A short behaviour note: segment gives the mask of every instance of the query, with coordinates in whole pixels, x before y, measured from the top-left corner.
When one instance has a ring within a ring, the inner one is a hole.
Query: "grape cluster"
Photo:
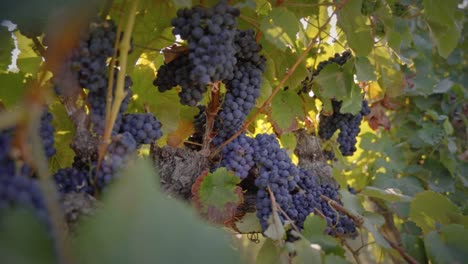
[[[193,67],[190,62],[188,54],[183,54],[178,57],[167,64],[162,65],[158,70],[156,79],[152,83],[157,86],[159,91],[162,92],[169,90],[178,85],[182,86],[179,95],[181,104],[192,106],[195,106],[203,97],[203,93],[207,92],[207,86],[203,84],[194,82],[190,77],[190,72]]]
[[[101,190],[109,184],[117,175],[118,170],[123,166],[130,156],[137,148],[137,143],[131,134],[125,131],[123,134],[117,136],[113,141],[107,148],[107,152],[99,167],[97,167],[97,163],[95,160],[92,165],[92,171],[91,175],[93,180],[96,179],[96,185],[99,190]]]
[[[313,80],[315,76],[318,76],[325,66],[329,65],[330,64],[335,63],[341,66],[345,64],[350,57],[352,56],[351,52],[348,50],[346,51],[345,51],[341,54],[335,53],[334,57],[329,57],[327,61],[322,61],[317,65],[316,69],[312,72],[311,76],[306,77],[306,79],[302,81],[302,89],[298,92],[301,93],[308,93],[311,91],[312,85]]]
[[[252,146],[253,140],[245,135],[246,134],[242,134],[236,138],[222,149],[222,159],[220,163],[220,167],[225,167],[229,170],[233,171],[239,178],[243,179],[247,177],[251,168],[254,166],[253,156],[254,154],[254,150]]]
[[[30,209],[33,211],[40,221],[47,225],[49,224],[48,214],[46,208],[43,198],[42,193],[37,180],[26,176],[13,174],[11,175],[0,175],[0,214],[3,209],[15,207],[21,207]]]
[[[329,202],[324,199],[321,199],[320,211],[322,215],[326,217],[327,224],[326,233],[333,236],[345,236],[354,237],[357,233],[355,224],[348,216],[341,213],[331,207]],[[330,185],[320,185],[318,189],[318,193],[329,198],[333,200],[338,204],[342,205],[339,194],[337,189]]]
[[[266,134],[258,134],[253,142],[254,154],[254,161],[259,170],[259,175],[255,180],[255,184],[258,188],[256,205],[257,207],[257,216],[264,231],[268,226],[268,221],[272,212],[272,206],[269,194],[268,189],[273,193],[277,205],[286,212],[291,211],[292,199],[290,192],[296,189],[299,178],[299,170],[291,161],[286,151],[280,147],[275,136]],[[284,216],[280,215],[281,220],[284,221]]]
[[[77,47],[72,50],[61,67],[58,72],[54,72],[54,77],[55,91],[60,95],[69,95],[77,87],[69,84],[69,82],[76,82],[80,87],[88,89],[91,92],[96,92],[103,89],[107,84],[107,58],[114,56],[114,45],[117,35],[115,23],[111,20],[101,20],[97,19],[90,22],[89,26],[86,31],[81,33],[81,37]],[[47,36],[44,39],[45,45],[49,44]]]
[[[153,114],[149,113],[141,114],[140,112],[136,114],[127,114],[123,115],[119,133],[123,133],[128,132],[132,135],[138,145],[145,144],[149,144],[162,137],[161,124],[156,118]]]
[[[188,41],[189,55],[189,59],[192,66],[190,73],[190,79],[195,83],[205,85],[209,83],[232,78],[234,67],[236,63],[234,43],[235,31],[237,24],[236,18],[241,14],[239,10],[228,5],[226,0],[222,0],[217,4],[210,8],[205,8],[198,6],[189,9],[185,8],[177,11],[177,17],[170,22],[174,26],[173,35],[179,35],[183,39]]]
[[[343,114],[339,112],[341,107],[342,102],[340,101],[332,100],[333,114],[329,116],[320,115],[319,132],[319,136],[324,139],[330,139],[337,130],[340,129],[340,132],[337,140],[340,145],[339,148],[341,153],[345,156],[351,156],[356,150],[356,138],[360,131],[360,124],[364,116],[370,114],[370,109],[366,100],[363,100],[362,105],[360,112],[355,115],[349,113]]]

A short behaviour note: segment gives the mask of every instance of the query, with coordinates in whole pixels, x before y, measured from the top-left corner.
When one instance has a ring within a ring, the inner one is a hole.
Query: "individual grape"
[[[39,133],[41,138],[45,153],[48,158],[52,157],[56,152],[56,150],[54,146],[54,135],[55,129],[53,125],[51,123],[53,119],[53,115],[48,111],[45,111],[42,115],[39,129]]]
[[[182,89],[179,93],[180,102],[185,105],[194,106],[203,99],[203,95],[207,90],[207,86],[203,84],[197,83],[190,79],[190,72],[193,67],[190,63],[189,56],[185,54],[178,57],[172,61],[167,64],[162,65],[158,70],[157,76],[153,83],[156,87],[157,85],[159,91],[162,92],[169,90],[178,85],[180,85]]]
[[[251,168],[254,166],[253,156],[254,154],[254,150],[252,146],[252,139],[248,137],[244,134],[241,134],[231,142],[225,146],[222,150],[222,159],[220,163],[220,167],[225,167],[229,170],[233,171],[239,178],[243,179],[247,177]]]
[[[162,137],[161,124],[156,118],[153,114],[149,113],[141,114],[127,114],[123,115],[122,119],[122,123],[119,131],[120,133],[129,132],[133,137],[136,141],[138,145],[145,144],[149,144]]]
[[[179,35],[183,39],[188,41],[189,55],[189,59],[192,66],[190,70],[190,78],[195,84],[206,85],[209,83],[232,78],[234,67],[237,61],[235,56],[234,39],[236,33],[235,28],[237,24],[236,17],[240,15],[239,10],[228,5],[226,0],[222,0],[217,4],[210,8],[206,8],[199,6],[194,7],[191,9],[184,8],[177,11],[177,17],[170,22],[174,26],[173,35]]]
[[[131,154],[134,153],[137,147],[137,143],[131,134],[127,132],[122,133],[114,138],[112,143],[108,146],[107,151],[101,163],[99,168],[97,168],[97,162],[93,162],[92,179],[93,181],[96,180],[96,185],[99,190],[101,190],[109,184],[117,175],[118,170],[122,168],[125,164]]]
[[[89,194],[93,194],[93,188],[89,178],[89,172],[87,171],[80,170],[71,166],[70,168],[63,168],[58,170],[53,176],[55,182],[57,186],[59,191],[64,194],[72,192],[85,192]]]

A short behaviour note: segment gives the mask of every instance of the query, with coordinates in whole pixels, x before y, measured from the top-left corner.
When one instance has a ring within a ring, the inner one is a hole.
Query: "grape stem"
[[[200,152],[202,155],[209,156],[209,150],[212,139],[211,135],[214,127],[214,121],[217,114],[219,108],[220,102],[219,103],[220,82],[215,82],[217,83],[210,84],[211,95],[211,99],[206,110],[207,119],[206,120],[206,126],[205,133],[203,141],[203,146],[201,151]]]
[[[228,144],[246,130],[255,120],[258,115],[263,112],[270,104],[273,98],[283,87],[285,83],[292,75],[296,69],[307,56],[310,51],[315,44],[315,40],[326,28],[335,14],[344,7],[349,0],[344,0],[339,4],[338,4],[333,12],[319,29],[315,36],[311,40],[307,47],[293,65],[289,69],[286,74],[276,87],[269,97],[265,101],[262,105],[242,127],[233,135],[222,144],[211,154],[211,158],[215,157],[221,150],[225,146]]]
[[[130,44],[132,32],[135,20],[136,12],[138,5],[138,0],[132,1],[130,9],[124,34],[122,40],[119,44],[119,59],[120,69],[117,76],[117,82],[116,84],[115,95],[113,99],[110,115],[106,115],[106,124],[104,133],[103,140],[99,149],[99,153],[98,168],[106,151],[107,147],[111,140],[111,134],[115,122],[119,113],[120,106],[126,95],[126,93],[124,90],[125,78],[127,66],[128,52],[130,49]],[[113,79],[113,73],[114,69],[110,68],[112,80],[111,78],[110,83]],[[117,37],[115,41],[118,41],[119,37]],[[107,89],[112,92],[113,89]],[[94,181],[95,183],[97,179],[95,177]],[[116,35],[119,36],[120,32]],[[97,176],[97,172],[95,175]]]

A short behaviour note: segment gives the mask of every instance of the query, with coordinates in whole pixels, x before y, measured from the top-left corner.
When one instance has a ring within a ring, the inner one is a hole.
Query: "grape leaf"
[[[383,236],[380,234],[379,229],[385,222],[385,219],[380,215],[375,213],[369,212],[364,212],[362,215],[364,219],[363,226],[365,228],[371,233],[375,240],[377,244],[384,248],[390,248],[390,246]]]
[[[384,189],[377,188],[372,186],[367,186],[358,194],[361,195],[378,198],[386,201],[393,202],[401,201],[402,202],[409,202],[411,201],[411,197],[402,194],[400,190],[392,188]]]
[[[302,235],[307,239],[309,243],[314,244],[318,244],[325,252],[329,253],[333,253],[341,255],[345,250],[341,249],[335,239],[325,234],[324,231],[326,227],[326,221],[322,218],[312,214],[310,214],[304,222],[304,226],[303,228]]]
[[[261,22],[260,27],[267,40],[273,44],[282,51],[286,51],[286,47],[294,47],[294,40],[296,39],[296,35],[299,30],[299,25],[298,20],[294,14],[283,7],[278,7],[280,8],[275,8],[270,12],[268,16],[264,17]]]
[[[237,230],[241,233],[260,233],[262,229],[258,218],[255,212],[251,213],[249,213],[245,214],[242,218],[234,223],[235,226]]]
[[[281,260],[281,249],[277,247],[274,243],[274,241],[270,239],[266,239],[263,244],[257,255],[256,264],[279,264],[283,263]]]
[[[355,60],[355,64],[356,70],[357,80],[362,82],[373,81],[377,80],[375,72],[375,68],[366,57],[357,56]]]
[[[462,215],[460,209],[455,205],[446,197],[441,194],[431,191],[425,191],[417,194],[414,198],[411,204],[410,211],[410,218],[420,227],[421,227],[424,233],[428,233],[436,229],[436,224],[447,224],[454,223],[467,224],[468,217]]]
[[[0,82],[3,87],[0,91],[0,100],[5,106],[10,107],[16,104],[24,93],[26,84],[23,82],[25,75],[21,72],[17,73],[0,73]]]
[[[297,122],[296,118],[305,118],[300,97],[292,90],[290,89],[286,91],[279,91],[272,100],[271,121],[275,127],[275,130],[280,134],[287,133],[297,129]]]
[[[14,34],[17,39],[18,47],[20,52],[17,58],[17,65],[20,70],[27,73],[35,73],[39,67],[42,62],[42,58],[36,54],[33,48],[34,44],[32,40],[26,37],[19,33],[19,31],[15,31]]]
[[[460,225],[453,224],[441,228],[440,232],[432,231],[424,237],[424,242],[427,254],[432,263],[438,264],[439,263],[465,263],[468,258],[468,229]]]
[[[206,217],[213,222],[222,224],[233,218],[236,212],[237,207],[243,200],[242,189],[237,185],[241,180],[231,172],[226,170],[225,168],[219,168],[214,173],[210,173],[202,178],[199,187],[191,189],[194,195],[194,201],[202,215]]]
[[[371,27],[366,24],[367,18],[361,14],[362,0],[358,0],[350,2],[344,5],[342,9],[338,11],[337,17],[338,21],[338,25],[342,28],[346,35],[349,45],[358,56],[366,56],[372,51],[373,41],[371,31]]]
[[[150,163],[140,160],[127,169],[112,187],[107,192],[104,198],[103,205],[93,218],[88,221],[82,223],[73,242],[77,259],[76,263],[219,263],[239,263],[239,253],[232,248],[228,234],[221,230],[208,225],[201,220],[190,207],[161,193],[155,177],[156,173],[154,172]],[[96,251],[96,243],[100,245]]]
[[[298,254],[292,259],[292,263],[296,264],[303,263],[322,263],[322,252],[319,246],[315,244],[310,244],[308,241],[304,240],[299,240],[294,243],[294,251]]]
[[[2,263],[54,263],[54,250],[52,241],[46,231],[45,226],[38,221],[31,211],[20,209],[9,209],[1,208],[0,213],[2,220],[0,226],[0,256]]]
[[[314,82],[315,80],[319,86],[319,94],[326,98],[334,98],[340,100],[344,99],[346,97],[348,89],[347,87],[353,82],[352,78],[352,74],[347,73],[342,71],[342,70],[337,64],[333,63],[328,65],[321,71],[319,75],[314,78]]]
[[[407,252],[420,263],[428,263],[427,257],[425,252],[425,248],[423,240],[419,237],[414,235],[406,234],[408,233],[402,233],[401,236],[402,243]]]
[[[448,56],[457,45],[461,34],[461,22],[457,21],[457,17],[463,16],[460,11],[457,11],[457,5],[460,3],[456,0],[446,0],[442,6],[439,1],[429,0],[423,0],[424,10],[424,14],[427,22],[431,30],[430,31],[432,37],[437,47],[439,54],[446,59]]]

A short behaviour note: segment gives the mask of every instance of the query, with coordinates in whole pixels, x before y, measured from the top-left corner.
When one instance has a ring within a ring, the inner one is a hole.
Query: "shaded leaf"
[[[273,99],[272,102],[271,121],[275,127],[276,131],[281,134],[287,133],[297,129],[297,122],[296,118],[304,118],[305,116],[302,107],[302,102],[298,94],[293,91],[290,89],[286,91],[279,91]]]
[[[372,186],[367,186],[358,194],[377,198],[391,202],[409,202],[411,201],[411,197],[402,194],[400,190],[392,188],[382,189],[377,188]]]
[[[460,225],[449,225],[441,228],[440,232],[434,231],[431,232],[424,237],[424,241],[427,254],[432,263],[438,264],[439,263],[465,263],[468,258],[468,230]]]
[[[151,164],[141,161],[128,168],[116,184],[110,188],[104,200],[103,206],[94,217],[79,228],[75,241],[77,263],[219,263],[239,263],[239,255],[230,245],[230,240],[227,234],[219,229],[208,225],[201,221],[191,209],[176,200],[168,198],[158,190],[158,185]],[[95,246],[99,244],[99,251]]]
[[[293,13],[282,7],[278,7],[280,8],[275,8],[270,12],[268,16],[264,17],[261,22],[260,27],[267,40],[276,46],[279,50],[285,51],[287,47],[294,47],[294,41],[296,38],[296,34],[299,30],[299,25],[297,17]]]
[[[367,18],[361,14],[362,0],[357,0],[349,4],[345,4],[341,10],[337,13],[338,24],[343,30],[346,34],[349,45],[358,56],[366,56],[372,51],[373,41],[371,31],[371,27],[366,24]]]

